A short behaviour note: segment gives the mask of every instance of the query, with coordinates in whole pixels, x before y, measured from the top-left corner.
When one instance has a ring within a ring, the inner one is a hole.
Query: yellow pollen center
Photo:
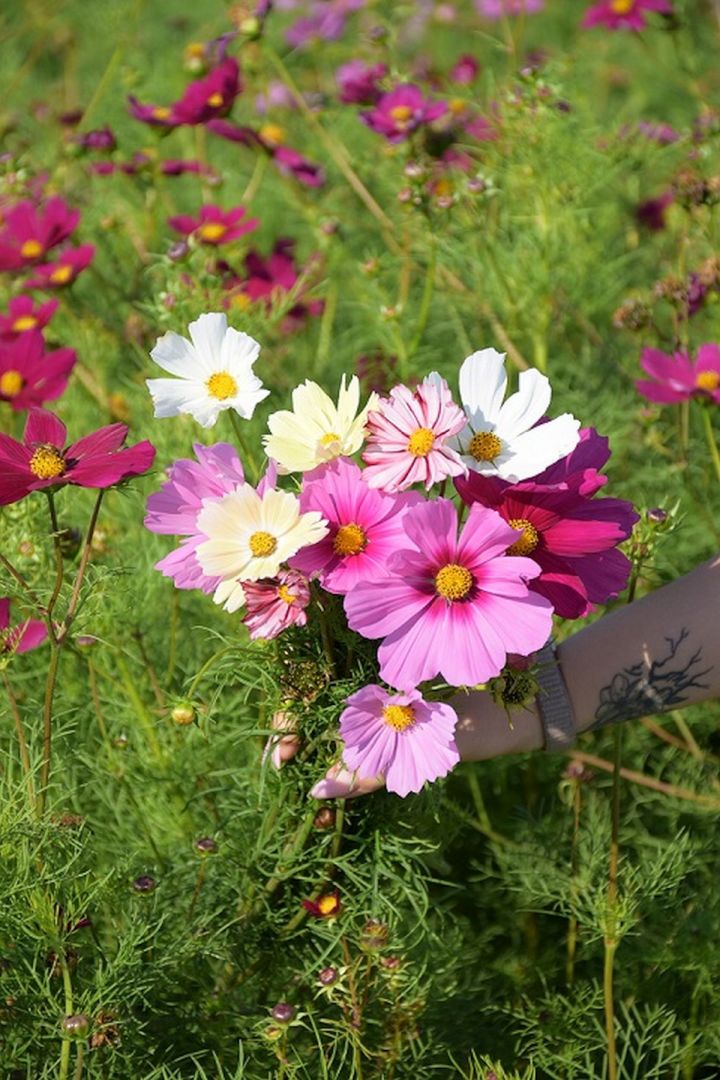
[[[214,242],[219,240],[224,236],[227,231],[227,226],[220,222],[207,222],[199,227],[197,231],[200,238],[210,242]]]
[[[207,100],[207,104],[212,107],[217,108],[223,105],[224,101],[222,94],[219,92],[214,92]]]
[[[171,114],[171,108],[164,106],[157,106],[152,111],[152,118],[159,120],[165,120],[169,118]]]
[[[438,594],[448,600],[455,601],[464,599],[472,589],[473,583],[473,577],[469,570],[462,565],[450,563],[442,567],[435,576],[435,586]]]
[[[205,54],[205,45],[201,42],[190,42],[185,49],[185,53],[188,58],[202,59]]]
[[[415,721],[415,715],[412,706],[391,704],[383,707],[382,714],[382,718],[390,727],[399,732],[404,730],[413,725]]]
[[[46,444],[38,447],[34,452],[30,460],[29,465],[31,472],[40,479],[51,479],[62,476],[65,472],[66,466],[64,456],[56,447]]]
[[[407,449],[413,456],[424,457],[430,453],[435,441],[435,434],[428,428],[418,428],[411,436],[407,445]]]
[[[232,298],[232,305],[242,311],[246,311],[250,307],[252,302],[250,297],[245,292],[238,292],[233,294]]]
[[[285,585],[281,585],[278,587],[277,594],[278,598],[285,602],[289,606],[295,602],[296,596]]]
[[[697,372],[695,383],[697,389],[703,391],[712,393],[720,388],[720,372],[708,370]]]
[[[454,98],[449,103],[449,110],[454,115],[460,115],[466,110],[466,101],[460,98]]]
[[[469,454],[477,461],[493,461],[500,453],[502,446],[501,440],[493,432],[477,432],[472,438],[469,444],[468,449]]]
[[[34,239],[31,239],[24,242],[21,247],[20,252],[23,258],[32,259],[36,258],[42,254],[44,250],[43,245],[38,241]]]
[[[36,317],[32,315],[25,315],[17,318],[12,325],[13,332],[20,333],[28,330],[33,329],[37,326],[38,321]]]
[[[256,531],[249,537],[249,545],[252,555],[257,558],[267,557],[273,554],[277,547],[277,542],[276,538],[266,531]]]
[[[23,376],[16,370],[11,369],[4,372],[0,378],[0,393],[8,398],[12,398],[19,394],[24,384]]]
[[[539,542],[539,535],[535,527],[526,519],[511,519],[508,523],[513,529],[520,533],[519,537],[508,549],[508,554],[515,556],[526,556],[533,552]]]
[[[402,125],[408,122],[413,117],[413,109],[406,105],[399,105],[390,109],[389,113],[392,119],[397,123]]]
[[[635,4],[635,0],[611,0],[611,9],[615,14],[624,15],[632,11]]]
[[[334,432],[330,432],[321,437],[320,441],[320,445],[325,447],[329,446],[334,443],[339,443],[341,438],[340,435]]]
[[[367,536],[363,529],[356,523],[349,523],[340,527],[337,532],[333,541],[333,549],[336,555],[344,556],[357,554],[362,551],[367,545]]]
[[[320,912],[324,915],[328,915],[334,912],[338,906],[338,899],[333,895],[325,895],[320,897],[317,902],[317,906]]]
[[[266,142],[274,146],[279,146],[285,141],[285,131],[280,125],[273,123],[267,123],[259,129],[260,137]]]
[[[235,395],[238,389],[236,381],[228,372],[215,372],[206,382],[206,387],[210,395],[218,400],[225,400]]]
[[[54,269],[50,275],[50,279],[53,283],[60,284],[66,284],[72,279],[74,271],[73,266],[66,264],[61,264]]]

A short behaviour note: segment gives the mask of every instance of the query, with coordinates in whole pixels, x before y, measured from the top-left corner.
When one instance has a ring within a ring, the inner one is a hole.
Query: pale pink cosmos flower
[[[307,622],[306,609],[310,601],[310,590],[308,582],[304,575],[294,570],[281,570],[276,578],[244,583],[243,587],[246,605],[246,614],[243,621],[249,631],[251,640],[263,639],[271,640],[293,625],[305,626]]]
[[[433,372],[413,391],[402,385],[391,389],[389,398],[381,401],[378,409],[368,414],[368,439],[363,459],[367,466],[365,477],[369,486],[393,493],[405,490],[416,483],[423,483],[427,489],[444,478],[467,474],[467,469],[457,452],[448,445],[448,441],[465,427],[466,419],[462,409],[454,403],[446,381]]]

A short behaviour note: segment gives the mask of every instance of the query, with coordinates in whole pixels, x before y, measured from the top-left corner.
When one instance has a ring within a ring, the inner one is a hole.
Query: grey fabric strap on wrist
[[[536,675],[540,688],[536,700],[539,713],[543,728],[545,742],[544,749],[549,752],[562,752],[572,746],[576,739],[576,730],[573,711],[566,685],[556,658],[554,643],[550,640],[536,656],[536,660],[539,666]]]

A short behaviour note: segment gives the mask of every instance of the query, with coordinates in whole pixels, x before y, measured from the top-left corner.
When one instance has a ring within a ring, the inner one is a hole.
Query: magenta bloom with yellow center
[[[681,351],[671,355],[649,348],[643,351],[640,362],[642,367],[652,380],[637,380],[636,385],[639,392],[651,401],[664,404],[676,403],[693,398],[705,399],[720,405],[720,344],[709,343],[699,346],[695,361]]]
[[[425,701],[418,690],[403,694],[391,694],[379,685],[371,684],[350,696],[340,719],[340,733],[344,743],[343,762],[362,779],[384,778],[387,789],[403,797],[412,792],[419,792],[425,783],[447,775],[461,759],[453,736],[458,718],[451,706],[438,702]]]
[[[587,29],[601,24],[610,30],[630,30],[639,31],[644,29],[647,24],[646,15],[650,12],[655,12],[666,15],[671,15],[673,10],[670,0],[602,0],[588,9],[583,19],[582,26]]]
[[[215,246],[231,242],[258,228],[259,222],[258,218],[246,218],[246,207],[238,206],[226,211],[212,203],[202,206],[197,216],[179,215],[168,219],[168,223],[175,231],[187,236],[191,235],[199,242],[206,245]]]
[[[474,504],[459,534],[457,511],[452,501],[443,498],[412,507],[403,521],[407,540],[387,561],[388,576],[376,583],[360,583],[344,600],[349,627],[367,638],[383,638],[378,651],[381,678],[392,687],[406,691],[439,674],[451,686],[476,686],[500,673],[509,652],[526,656],[543,646],[551,633],[553,607],[549,600],[529,590],[528,582],[540,575],[540,566],[527,557],[504,554],[519,536],[496,511]]]

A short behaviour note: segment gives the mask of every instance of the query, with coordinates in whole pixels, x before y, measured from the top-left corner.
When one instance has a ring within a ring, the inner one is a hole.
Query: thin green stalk
[[[580,780],[575,780],[573,795],[573,828],[571,844],[571,901],[574,905],[578,889],[578,847],[582,798],[582,789]],[[578,935],[578,921],[575,913],[569,917],[566,944],[566,981],[569,987],[573,984]]]
[[[236,438],[239,444],[245,463],[249,464],[253,475],[253,479],[256,483],[260,477],[260,467],[256,459],[247,444],[242,431],[239,418],[233,409],[226,410]]]
[[[620,798],[620,776],[623,728],[619,725],[614,728],[614,747],[611,835],[609,859],[606,925],[604,939],[604,969],[603,982],[607,1047],[608,1080],[618,1080],[615,1028],[614,991],[614,963],[618,942],[618,876],[619,854]]]
[[[23,576],[4,555],[0,551],[0,565],[2,565],[21,587],[36,610],[38,614],[44,616],[46,612],[46,608]]]
[[[172,684],[177,658],[177,635],[179,612],[179,590],[173,590],[171,602],[170,631],[168,654],[168,660],[165,677],[165,681],[168,686]]]
[[[64,1016],[72,1016],[74,1011],[72,982],[62,942],[57,952],[61,968],[64,991]],[[60,1064],[58,1076],[58,1080],[68,1080],[70,1066],[71,1042],[69,1038],[65,1036],[62,1043]]]
[[[59,538],[59,527],[54,499],[52,491],[47,491],[48,505],[51,523],[51,532],[54,548],[56,569],[55,580],[51,597],[46,608],[46,619],[51,637],[55,639],[54,627],[52,621],[52,614],[62,588],[64,577],[64,563]]]
[[[162,748],[156,734],[154,720],[144,703],[137,689],[136,684],[126,663],[123,656],[118,652],[115,659],[127,695],[132,705],[136,716],[140,722],[149,745],[156,759],[162,759]]]
[[[408,349],[408,358],[412,358],[417,351],[427,326],[435,283],[437,254],[437,243],[435,237],[431,234],[430,250],[423,291],[415,332]]]
[[[42,758],[39,781],[39,788],[37,800],[37,815],[40,819],[44,816],[51,764],[52,752],[52,725],[54,694],[56,686],[60,654],[60,646],[52,643],[50,660],[46,680],[43,710],[43,741]]]
[[[714,435],[709,408],[705,407],[702,410],[704,427],[711,458],[714,466],[717,478],[720,482],[720,452]]]
[[[35,807],[35,798],[32,779],[32,769],[22,717],[17,700],[14,695],[10,682],[5,672],[2,672],[2,678],[13,715],[23,772],[27,783],[29,807],[32,812]]]

